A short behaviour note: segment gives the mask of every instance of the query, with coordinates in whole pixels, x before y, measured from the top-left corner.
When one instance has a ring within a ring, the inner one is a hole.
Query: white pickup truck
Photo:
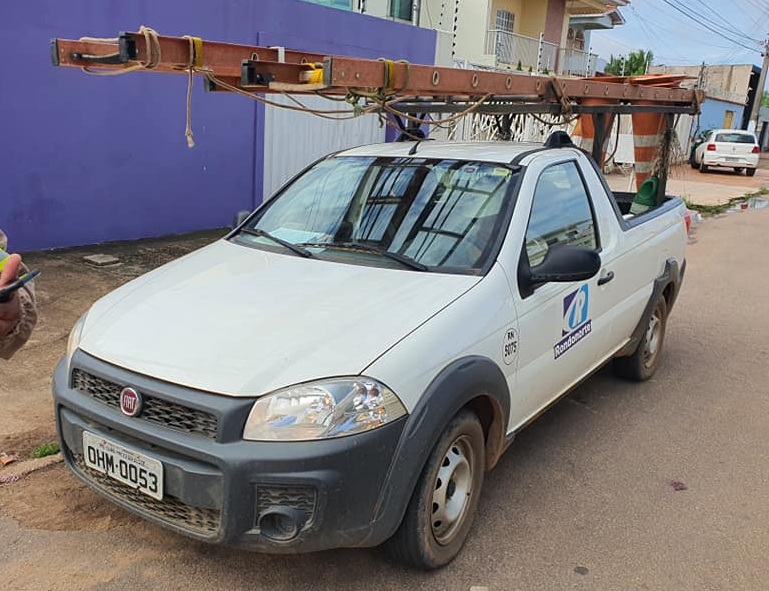
[[[469,532],[484,478],[521,428],[609,360],[621,376],[635,380],[649,379],[659,364],[666,322],[683,280],[686,236],[683,201],[674,197],[640,215],[629,214],[633,195],[613,195],[592,160],[561,136],[545,144],[412,142],[360,147],[325,157],[301,173],[221,240],[138,278],[96,302],[73,328],[66,356],[57,367],[53,386],[58,430],[67,464],[75,474],[107,498],[145,518],[197,539],[269,552],[305,552],[331,548],[387,545],[402,562],[427,570],[445,565],[458,554]]]

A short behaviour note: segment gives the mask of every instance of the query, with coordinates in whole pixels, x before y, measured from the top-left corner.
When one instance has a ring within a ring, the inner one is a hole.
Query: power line
[[[760,0],[746,0],[747,3],[754,8],[755,8],[762,12],[766,15],[769,15],[769,4],[765,4],[758,1]]]
[[[673,34],[673,39],[677,39],[684,36],[692,43],[723,49],[731,49],[733,45],[726,46],[716,45],[709,40],[703,40],[701,35],[693,37],[679,31],[670,28],[643,15],[631,5],[630,8],[638,19],[641,26],[650,32],[650,37],[653,36],[664,45],[668,45],[671,39],[664,39],[655,32],[655,28]],[[644,23],[649,26],[644,27]]]
[[[662,0],[667,4],[686,16],[704,28],[735,44],[740,45],[747,49],[755,51],[755,49],[743,44],[742,39],[745,36],[744,33],[738,33],[736,38],[729,32],[723,30],[722,26],[703,15],[694,11],[689,7],[683,4],[681,0]],[[760,41],[753,39],[747,39],[759,45]]]
[[[712,36],[705,41],[702,34],[698,34],[693,30],[674,30],[642,14],[641,10],[630,4],[633,16],[638,22],[640,32],[646,37],[648,45],[664,48],[676,45],[671,40],[679,40],[683,37],[688,39],[690,43],[706,46],[710,49],[717,48],[728,50],[734,48],[734,45],[722,46],[711,42]],[[695,58],[686,57],[679,52],[667,52],[654,50],[655,59],[662,60],[666,62],[678,62],[682,65],[687,64],[699,64],[703,56],[699,55]],[[665,32],[671,33],[666,37]],[[741,47],[737,51],[744,51]],[[657,31],[663,31],[662,35]]]
[[[661,0],[666,4],[704,28],[725,39],[733,43],[751,51],[758,51],[757,48],[748,46],[733,38],[716,28],[718,25],[706,19],[705,20],[701,20],[691,13],[686,10],[686,7],[683,7],[671,0]]]
[[[765,22],[761,19],[758,19],[754,21],[753,25],[750,30],[750,35],[754,35],[758,34],[761,29],[765,26]],[[735,47],[728,55],[721,60],[725,63],[728,63],[734,59],[737,55],[741,53],[741,49]]]
[[[703,0],[695,0],[716,17],[728,28],[728,32],[739,37],[744,36],[748,39],[759,43],[759,40],[746,36],[743,30],[741,30],[733,25],[728,21],[719,13],[711,7]]]

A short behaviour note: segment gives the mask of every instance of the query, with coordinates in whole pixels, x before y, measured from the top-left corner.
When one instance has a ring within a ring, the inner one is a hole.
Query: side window
[[[530,264],[534,266],[542,262],[549,248],[558,244],[578,245],[597,250],[599,244],[596,226],[587,193],[575,162],[567,162],[549,167],[541,175],[536,186],[526,236],[526,249]]]

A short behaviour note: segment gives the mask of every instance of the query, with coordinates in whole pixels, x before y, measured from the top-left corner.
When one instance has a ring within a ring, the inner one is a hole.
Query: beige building
[[[595,0],[463,0],[459,2],[446,2],[442,0],[423,0],[419,25],[446,31],[445,24],[451,24],[453,59],[477,65],[565,74],[592,75],[595,71],[597,56],[589,52],[589,44],[585,43],[586,31],[611,28],[624,22],[616,7],[628,4],[627,0],[616,0],[608,3]],[[435,19],[436,9],[448,5],[454,8],[451,21]]]
[[[612,28],[625,23],[617,8],[630,4],[628,0],[364,0],[350,0],[349,9],[376,16],[411,23],[438,31],[438,63],[445,65],[457,64],[527,71],[534,71],[583,76],[594,75],[598,57],[590,52],[589,37],[591,30]],[[345,0],[309,0],[339,7],[346,6]]]
[[[706,94],[706,99],[702,106],[701,125],[705,128],[724,128],[747,129],[749,117],[756,91],[760,69],[756,66],[750,65],[668,66],[652,66],[648,73],[661,74],[678,74],[687,76],[688,80],[684,81],[683,86],[702,88]]]

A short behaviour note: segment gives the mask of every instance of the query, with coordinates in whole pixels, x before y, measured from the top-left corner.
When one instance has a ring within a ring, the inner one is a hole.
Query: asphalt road
[[[252,590],[349,589],[534,590],[759,590],[769,588],[769,375],[767,359],[769,352],[769,209],[730,214],[701,223],[689,248],[687,277],[669,323],[662,368],[649,383],[627,385],[603,370],[523,432],[486,481],[480,511],[464,553],[446,569],[428,574],[404,570],[373,550],[344,550],[304,556],[273,557],[201,545],[129,516],[85,490],[59,465],[0,488],[0,586],[11,590],[77,589]],[[6,409],[0,427],[50,429],[49,398],[42,385],[53,359],[64,349],[60,324],[47,311],[37,343],[19,359],[19,366],[3,366],[0,408]],[[68,319],[110,285],[92,283],[88,274],[83,296],[73,301],[48,291],[43,298]],[[67,272],[61,260],[41,261],[52,272]]]

